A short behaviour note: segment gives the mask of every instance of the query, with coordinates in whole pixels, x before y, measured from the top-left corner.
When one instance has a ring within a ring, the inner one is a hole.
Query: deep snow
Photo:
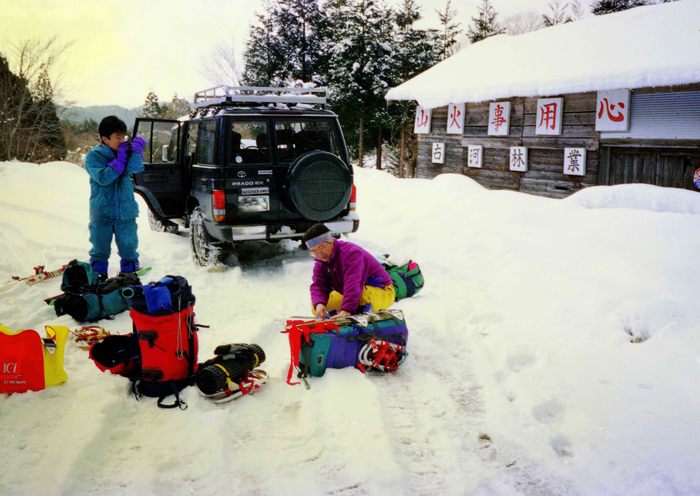
[[[477,102],[516,96],[542,96],[605,90],[682,85],[700,81],[700,23],[700,2],[696,0],[680,0],[669,3],[645,6],[600,16],[591,16],[575,22],[561,24],[516,36],[500,35],[467,46],[450,57],[389,91],[386,100],[415,100],[426,108],[445,106],[450,103]]]
[[[198,322],[212,326],[200,332],[200,360],[208,359],[217,344],[255,341],[265,349],[271,382],[257,394],[225,405],[210,404],[191,387],[184,392],[188,411],[160,411],[153,400],[134,401],[125,379],[100,373],[84,352],[70,343],[66,354],[67,383],[41,392],[0,396],[0,495],[23,494],[393,494],[660,495],[700,493],[698,376],[700,371],[696,294],[700,294],[699,269],[693,258],[700,251],[700,196],[693,192],[638,185],[589,188],[561,201],[506,191],[488,191],[464,176],[442,175],[433,180],[401,180],[374,170],[356,169],[361,230],[350,238],[375,252],[419,261],[427,282],[420,295],[400,302],[410,328],[409,359],[395,376],[366,376],[353,369],[333,370],[312,382],[311,390],[284,384],[289,355],[286,336],[279,333],[287,316],[309,313],[308,291],[312,262],[307,253],[292,250],[290,243],[272,249],[250,246],[243,267],[217,273],[193,265],[186,236],[149,232],[144,209],[139,220],[142,259],[154,268],[145,281],[173,273],[187,277],[196,293]],[[82,169],[66,162],[38,165],[0,162],[0,279],[26,272],[39,262],[53,267],[76,257],[87,259],[88,177]],[[0,294],[0,323],[13,328],[42,328],[47,322],[77,327],[68,316],[57,318],[41,300],[60,291],[58,279],[34,286],[18,284]],[[101,323],[116,333],[131,330],[128,314]]]

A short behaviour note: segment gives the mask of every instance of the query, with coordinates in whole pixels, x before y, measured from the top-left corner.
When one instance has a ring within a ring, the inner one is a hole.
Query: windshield
[[[340,156],[338,143],[335,132],[335,121],[328,119],[309,119],[307,120],[280,120],[275,123],[274,128],[277,146],[277,154],[279,162],[292,162],[299,156],[305,153],[316,150],[326,151]]]

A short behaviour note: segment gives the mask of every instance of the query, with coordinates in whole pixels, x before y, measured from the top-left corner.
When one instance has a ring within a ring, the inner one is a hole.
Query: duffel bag
[[[404,264],[400,265],[395,264],[385,259],[382,265],[391,278],[395,289],[395,300],[398,301],[404,298],[413,296],[424,286],[424,279],[419,266],[415,261],[411,260]]]
[[[66,291],[54,301],[54,309],[57,316],[67,314],[79,322],[92,322],[121,313],[129,308],[129,300],[134,294],[134,287],[139,284],[139,278],[134,275],[109,278],[105,281],[87,288],[83,288],[81,292]]]
[[[288,319],[284,333],[288,333],[290,348],[290,365],[287,381],[290,385],[294,369],[298,369],[298,377],[315,376],[322,376],[327,368],[343,368],[352,366],[363,370],[375,370],[385,372],[394,372],[405,358],[408,333],[403,313],[397,310],[385,310],[375,314],[361,314],[342,319],[318,321]]]
[[[4,326],[0,325],[0,393],[6,393],[36,391],[65,382],[68,377],[63,367],[65,347],[69,331],[66,326],[45,326],[46,338],[42,339],[36,330],[25,330],[13,331]]]

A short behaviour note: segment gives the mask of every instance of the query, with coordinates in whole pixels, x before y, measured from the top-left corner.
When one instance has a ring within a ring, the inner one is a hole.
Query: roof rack
[[[195,93],[194,100],[195,107],[200,108],[215,105],[243,105],[276,103],[293,104],[326,105],[328,88],[296,88],[274,87],[233,86],[221,85]]]

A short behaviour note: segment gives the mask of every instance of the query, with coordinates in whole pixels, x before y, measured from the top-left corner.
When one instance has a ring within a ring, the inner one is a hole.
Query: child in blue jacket
[[[146,140],[138,136],[128,143],[126,124],[114,115],[103,118],[99,125],[100,144],[94,147],[86,156],[85,167],[90,177],[91,194],[90,199],[90,216],[89,229],[92,248],[90,252],[90,263],[101,278],[106,279],[108,271],[108,261],[111,250],[112,235],[114,236],[120,257],[120,274],[127,274],[139,270],[137,224],[138,208],[130,175],[144,171],[142,155],[147,144]]]

